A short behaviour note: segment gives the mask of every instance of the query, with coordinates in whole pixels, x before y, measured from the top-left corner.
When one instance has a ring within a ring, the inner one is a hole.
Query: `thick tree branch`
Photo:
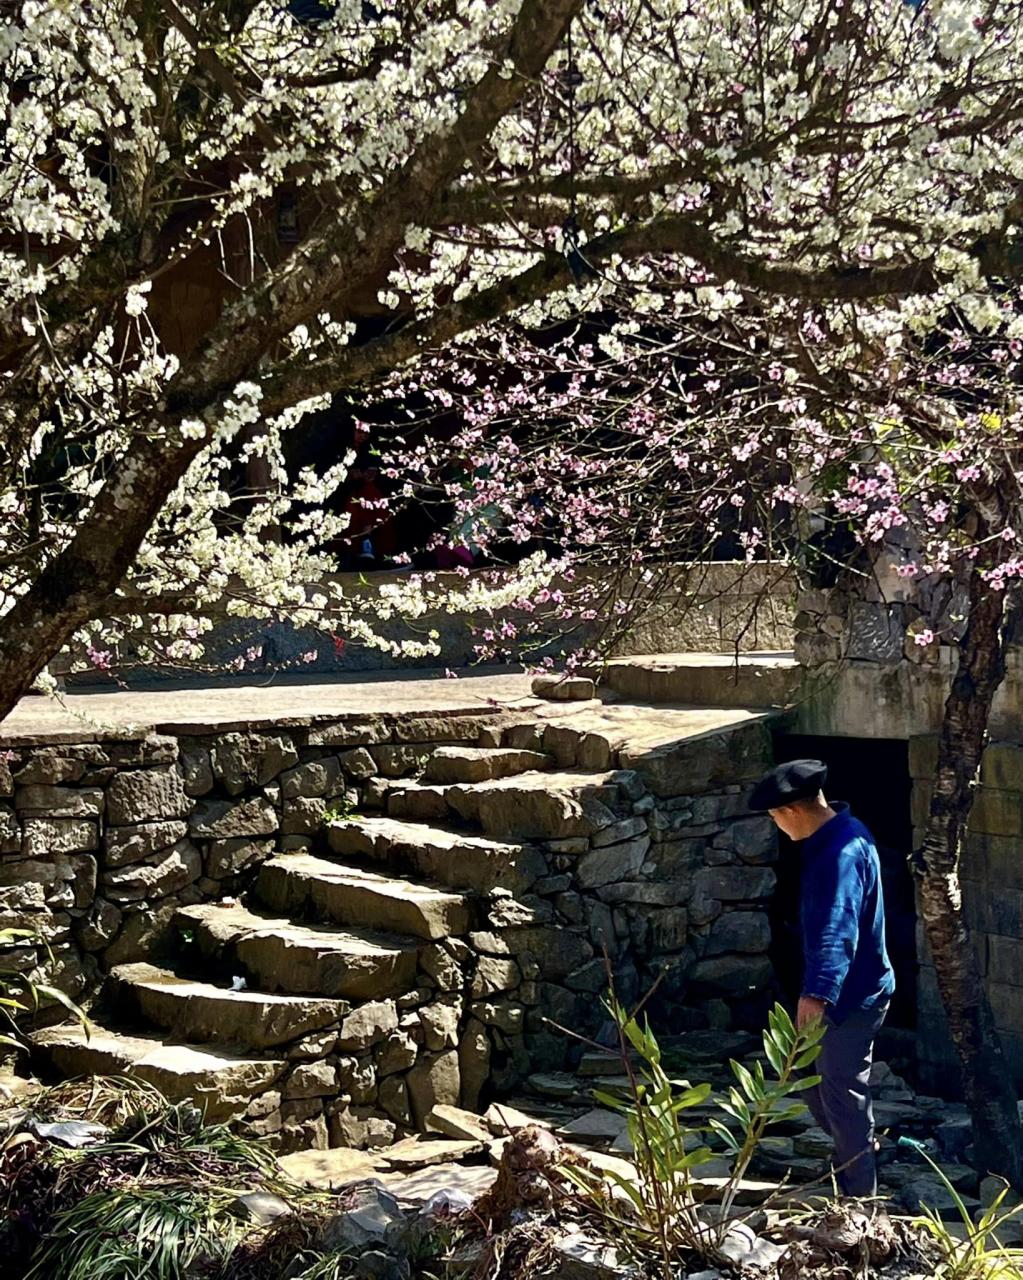
[[[262,380],[265,412],[275,413],[305,398],[373,381],[430,348],[512,312],[572,283],[572,276],[563,254],[551,253],[526,271],[436,310],[422,320],[413,320],[393,333],[327,359],[284,366]],[[617,256],[635,258],[651,254],[681,253],[712,272],[716,278],[791,297],[821,300],[867,299],[935,291],[943,281],[928,261],[888,267],[852,268],[847,272],[830,268],[814,272],[798,266],[751,258],[724,246],[686,217],[668,216],[597,237],[585,246],[585,256],[592,264],[602,264]]]
[[[519,101],[543,69],[582,4],[582,0],[525,0],[511,31],[503,54],[467,94],[466,105],[448,132],[426,138],[405,163],[384,182],[376,198],[367,201],[353,218],[337,220],[301,245],[285,264],[256,282],[207,335],[191,375],[183,374],[168,392],[168,404],[193,412],[212,388],[219,392],[245,374],[271,345],[329,303],[340,310],[365,283],[378,279],[393,261],[409,225],[425,222],[441,193],[451,184],[464,162],[478,154],[498,123]],[[507,75],[502,62],[508,61],[514,70]]]
[[[422,221],[438,196],[452,181],[465,160],[477,154],[503,116],[519,102],[563,37],[584,0],[525,0],[510,32],[505,52],[467,95],[466,105],[453,128],[441,137],[428,137],[354,220],[336,223],[298,249],[283,267],[256,282],[239,305],[229,308],[179,375],[169,385],[152,431],[140,433],[115,468],[70,543],[55,556],[34,585],[0,621],[0,720],[48,661],[84,621],[96,616],[124,578],[165,501],[205,442],[199,439],[170,446],[165,433],[181,416],[215,408],[242,377],[253,375],[258,359],[277,339],[322,307],[324,298],[346,298],[391,261],[410,223]],[[506,75],[505,57],[514,71]]]

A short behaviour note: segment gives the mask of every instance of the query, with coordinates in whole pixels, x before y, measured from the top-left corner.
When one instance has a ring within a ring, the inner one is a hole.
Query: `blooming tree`
[[[958,651],[959,665],[945,709],[933,800],[922,847],[913,856],[921,912],[963,1068],[982,1163],[1016,1178],[1015,1093],[1004,1065],[978,962],[962,920],[959,866],[994,694],[1002,680],[1023,571],[1020,473],[1023,448],[1023,316],[1018,289],[999,288],[997,310],[977,311],[977,297],[963,295],[906,326],[881,304],[819,303],[736,294],[711,332],[702,309],[680,303],[674,278],[643,286],[662,295],[654,324],[620,291],[596,351],[575,330],[539,347],[530,333],[493,333],[418,365],[411,385],[427,402],[458,409],[459,432],[409,445],[403,425],[390,464],[406,495],[442,493],[483,546],[544,536],[560,547],[575,583],[559,594],[558,613],[566,628],[590,616],[615,566],[638,566],[656,596],[687,556],[713,554],[723,538],[732,537],[752,563],[765,554],[855,577],[887,603],[891,626],[906,629],[906,655],[923,665],[937,660],[940,644]],[[483,633],[492,643],[510,647],[516,638],[506,627]],[[597,582],[579,572],[585,565],[608,567]],[[472,376],[451,378],[459,360],[474,370]],[[399,402],[411,389],[407,376],[394,387]],[[837,659],[841,640],[825,638]]]
[[[1001,676],[1006,586],[1018,576],[1015,459],[1016,280],[1023,271],[1020,218],[1023,11],[999,0],[693,0],[429,0],[418,4],[260,0],[30,0],[3,6],[0,48],[5,116],[0,224],[0,714],[5,714],[61,647],[78,642],[100,660],[120,628],[151,619],[156,653],[197,653],[211,615],[280,612],[373,639],[376,627],[333,587],[325,544],[343,525],[326,512],[351,460],[291,477],[283,461],[288,433],[329,395],[362,402],[396,368],[406,389],[462,414],[446,457],[417,438],[387,444],[399,485],[441,484],[463,521],[538,543],[515,578],[450,593],[450,608],[535,602],[557,570],[615,559],[649,573],[730,533],[753,558],[831,512],[876,548],[900,525],[914,529],[906,581],[954,577],[965,594],[961,619],[927,619],[918,634],[951,627],[962,659],[946,712],[931,820],[920,860],[922,900],[985,1163],[1020,1180],[1018,1122],[976,966],[960,939],[956,866],[992,694]],[[192,347],[172,351],[155,300],[183,263],[214,261],[228,240],[242,251],[220,255],[221,303]],[[302,214],[293,251],[277,252],[268,212],[285,192]],[[267,480],[258,495],[238,493],[229,476],[245,456],[260,457]],[[412,581],[382,606],[413,615],[436,588]],[[480,391],[496,352],[515,357],[511,374]],[[368,296],[385,312],[371,337],[356,322]]]

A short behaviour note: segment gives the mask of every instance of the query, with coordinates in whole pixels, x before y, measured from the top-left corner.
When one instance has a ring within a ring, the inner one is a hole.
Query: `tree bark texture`
[[[954,1046],[959,1057],[964,1095],[973,1123],[976,1163],[983,1173],[997,1173],[1023,1188],[1023,1136],[1012,1079],[995,1026],[977,952],[963,916],[959,866],[982,759],[993,698],[1005,674],[1005,593],[992,590],[981,575],[981,565],[973,566],[969,584],[970,609],[968,625],[960,646],[958,666],[944,710],[933,789],[924,840],[914,859],[920,909]]]

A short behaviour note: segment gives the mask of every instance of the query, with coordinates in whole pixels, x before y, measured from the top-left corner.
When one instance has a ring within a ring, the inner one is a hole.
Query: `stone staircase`
[[[475,786],[530,777],[553,762],[541,752],[499,747],[434,749],[418,779],[395,779],[384,796],[386,815],[339,819],[327,827],[316,851],[281,851],[262,864],[244,900],[182,906],[173,920],[176,944],[166,966],[145,962],[116,965],[108,975],[88,1032],[73,1023],[36,1033],[35,1049],[60,1075],[127,1075],[154,1084],[171,1098],[196,1097],[212,1118],[246,1119],[255,1131],[287,1129],[281,1148],[330,1142],[329,1127],[286,1122],[307,1112],[310,1097],[343,1097],[336,1056],[376,1050],[366,1067],[379,1072],[384,1053],[410,1069],[427,1049],[456,1048],[465,1010],[450,1001],[456,1027],[428,1035],[417,1013],[426,996],[473,978],[482,995],[488,983],[459,969],[455,941],[488,924],[486,894],[522,895],[547,872],[547,860],[535,846],[492,839],[466,830],[457,806]],[[465,1101],[456,1077],[456,1087],[425,1092],[422,1106],[391,1106],[399,1127],[409,1127],[428,1103]]]
[[[111,968],[93,1012],[91,1033],[71,1023],[35,1033],[36,1054],[60,1075],[125,1075],[153,1084],[173,1099],[194,1098],[213,1119],[230,1119],[284,1151],[308,1147],[380,1145],[419,1127],[435,1105],[478,1106],[481,1090],[510,1086],[563,1050],[543,1020],[594,1026],[606,977],[601,946],[637,980],[630,949],[638,938],[662,957],[685,944],[685,912],[677,905],[692,893],[693,840],[684,866],[671,836],[694,815],[677,800],[691,784],[675,772],[694,768],[707,801],[693,837],[718,838],[706,819],[741,811],[734,794],[761,772],[770,751],[762,714],[754,712],[700,712],[591,700],[483,728],[478,746],[434,746],[407,775],[383,779],[376,813],[334,817],[314,837],[290,840],[259,865],[240,898],[182,906],[176,912],[165,953]],[[750,864],[747,889],[727,890],[736,901],[757,899],[773,882],[773,872]]]

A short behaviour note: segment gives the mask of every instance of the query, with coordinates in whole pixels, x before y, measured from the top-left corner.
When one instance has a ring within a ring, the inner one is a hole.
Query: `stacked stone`
[[[474,742],[487,715],[437,718],[381,717],[359,722],[297,725],[287,733],[229,732],[213,735],[148,735],[135,740],[108,739],[79,743],[17,742],[0,758],[0,927],[32,929],[50,949],[28,945],[5,953],[5,965],[39,976],[45,961],[49,982],[79,999],[114,965],[157,955],[177,908],[242,891],[275,848],[302,849],[314,844],[329,808],[378,807],[386,779],[419,768],[437,742]]]
[[[354,1008],[334,1027],[302,1038],[287,1048],[288,1065],[277,1085],[252,1101],[244,1113],[242,1131],[263,1138],[276,1150],[285,1152],[309,1148],[346,1147],[362,1149],[388,1146],[404,1135],[422,1127],[425,1117],[436,1105],[458,1105],[463,1098],[472,1103],[468,1088],[472,1072],[461,1073],[465,1047],[460,1047],[461,1002],[454,994],[418,987],[392,999],[369,1001]],[[443,968],[452,958],[446,945],[428,950],[427,965]]]
[[[497,717],[381,718],[361,722],[286,725],[45,748],[24,747],[11,762],[6,851],[0,858],[0,891],[64,941],[75,994],[112,968],[104,1000],[115,1013],[159,1029],[159,1038],[98,1034],[88,1047],[51,1037],[47,1049],[58,1068],[135,1074],[177,1094],[187,1089],[284,1152],[306,1146],[382,1146],[422,1123],[436,1105],[476,1106],[485,1088],[501,1094],[533,1070],[564,1065],[573,1043],[554,1024],[585,1032],[598,1029],[609,964],[624,1000],[663,975],[662,999],[686,1027],[721,1026],[765,992],[771,979],[765,901],[773,887],[773,833],[763,819],[747,815],[746,790],[770,760],[770,734],[759,718],[643,751],[565,723],[502,724]],[[353,937],[345,921],[361,921],[380,935]],[[372,899],[372,919],[352,911],[360,893]],[[360,945],[374,951],[358,973]],[[343,974],[329,969],[340,950]]]
[[[768,819],[748,815],[748,784],[761,773],[771,747],[763,725],[629,757],[598,735],[577,732],[565,725],[528,723],[507,728],[501,738],[507,745],[552,753],[559,764],[608,770],[572,795],[507,787],[450,797],[454,807],[489,830],[531,838],[547,859],[548,871],[527,894],[492,910],[490,936],[472,936],[473,950],[514,959],[524,980],[518,989],[507,987],[504,1000],[508,1020],[524,1015],[525,1039],[501,1031],[505,1044],[493,1037],[494,1085],[511,1085],[526,1067],[558,1068],[570,1053],[570,1043],[550,1023],[592,1033],[604,1018],[600,998],[608,987],[606,952],[620,997],[628,1001],[661,977],[661,1006],[667,1017],[689,1027],[730,1025],[736,1012],[763,998],[774,973],[767,955],[771,936],[765,905],[774,888],[775,833]]]
[[[798,593],[795,627],[795,656],[802,665],[811,668],[845,659],[890,665],[905,662],[917,666],[939,666],[952,651],[947,639],[960,635],[968,609],[965,590],[942,580],[900,577],[897,567],[912,558],[907,549],[886,544],[878,550],[872,567],[866,573],[842,572],[832,588],[807,588]],[[946,643],[917,644],[915,637],[926,628],[943,637]]]

